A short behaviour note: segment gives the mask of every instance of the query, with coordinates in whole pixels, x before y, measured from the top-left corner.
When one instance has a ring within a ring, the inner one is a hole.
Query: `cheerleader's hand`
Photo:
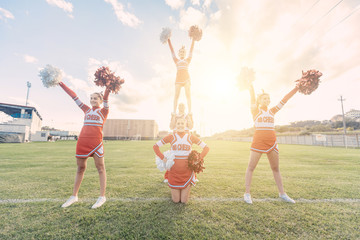
[[[165,165],[167,161],[167,158],[164,156],[163,161]]]

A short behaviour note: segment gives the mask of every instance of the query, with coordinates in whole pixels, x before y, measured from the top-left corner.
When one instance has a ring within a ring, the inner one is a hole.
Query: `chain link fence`
[[[297,135],[277,136],[277,142],[280,144],[287,144],[310,145],[317,146],[336,147],[343,147],[356,148],[360,148],[360,134],[337,135],[323,134],[314,134],[312,135]],[[236,141],[251,142],[253,137],[239,137],[237,138],[225,139],[228,140]]]

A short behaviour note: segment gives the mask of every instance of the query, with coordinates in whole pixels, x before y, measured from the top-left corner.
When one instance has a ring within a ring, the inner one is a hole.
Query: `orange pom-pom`
[[[194,25],[192,26],[191,26],[188,33],[189,33],[189,37],[194,39],[196,41],[200,41],[202,37],[202,31],[198,26]]]
[[[298,88],[299,88],[299,92],[304,94],[307,95],[311,94],[314,91],[318,88],[320,81],[320,79],[319,79],[322,75],[322,73],[317,70],[309,70],[305,72],[303,70],[302,74],[302,78],[298,80],[296,80]]]
[[[203,171],[204,168],[205,170],[204,163],[204,159],[200,158],[200,153],[195,150],[192,150],[188,157],[188,168],[195,172],[195,173],[199,173]]]
[[[99,86],[104,87],[104,86],[109,88],[110,92],[115,93],[115,94],[119,92],[121,88],[121,86],[125,81],[126,80],[122,79],[114,74],[115,73],[111,72],[109,68],[107,67],[102,66],[96,71],[94,75],[96,80],[94,81],[97,86]]]

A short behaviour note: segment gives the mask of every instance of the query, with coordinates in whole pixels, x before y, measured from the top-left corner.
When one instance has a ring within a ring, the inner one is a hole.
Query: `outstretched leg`
[[[282,179],[279,168],[279,154],[275,151],[273,150],[267,154],[268,159],[271,167],[276,184],[281,195],[285,193],[284,190],[283,186]]]
[[[79,191],[80,186],[83,179],[84,175],[87,165],[87,158],[76,158],[77,160],[77,166],[78,166],[76,174],[74,186],[73,193],[72,195],[75,196],[77,196]]]
[[[245,176],[245,193],[250,193],[250,190],[252,178],[253,173],[257,165],[262,154],[263,153],[253,152],[255,151],[250,151],[250,157],[248,165]]]
[[[106,186],[106,172],[104,160],[104,157],[98,157],[95,153],[93,156],[95,163],[95,165],[97,169],[99,174],[100,186],[100,195],[101,197],[105,196]]]

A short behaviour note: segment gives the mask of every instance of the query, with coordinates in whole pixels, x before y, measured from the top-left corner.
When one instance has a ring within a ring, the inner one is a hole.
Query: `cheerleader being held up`
[[[197,144],[203,149],[200,155],[201,160],[206,156],[209,151],[209,147],[197,137],[186,131],[185,132],[186,120],[183,118],[178,118],[176,121],[176,131],[172,134],[165,137],[156,143],[153,147],[155,154],[166,163],[167,160],[164,155],[159,148],[167,143],[171,143],[171,152],[175,154],[174,164],[171,168],[168,173],[168,184],[171,190],[172,201],[176,203],[186,203],[189,197],[191,185],[195,185],[195,173],[188,168],[188,157],[192,149],[192,144]]]
[[[252,204],[252,201],[250,191],[252,176],[262,154],[267,154],[267,155],[279,193],[279,197],[286,202],[295,203],[295,201],[288,196],[284,191],[281,175],[279,169],[279,154],[274,127],[274,116],[283,106],[298,90],[297,86],[292,90],[281,100],[279,104],[272,108],[268,108],[270,101],[270,97],[267,93],[263,93],[258,96],[257,100],[255,100],[255,95],[253,86],[250,82],[249,88],[251,99],[251,112],[253,117],[255,128],[252,145],[251,144],[250,158],[246,172],[245,179],[245,183],[246,191],[245,189],[244,199],[246,203]]]
[[[195,42],[194,38],[192,38],[192,42],[189,55],[185,60],[186,55],[186,51],[184,46],[178,51],[179,58],[176,57],[170,38],[168,40],[168,44],[171,51],[174,62],[176,64],[177,70],[175,85],[175,95],[174,100],[173,113],[177,112],[176,111],[177,106],[180,93],[182,87],[184,87],[187,100],[187,103],[190,116],[191,114],[191,104],[190,83],[190,78],[188,70],[188,67],[191,61]]]
[[[108,98],[110,91],[108,87],[107,87],[103,96],[101,93],[95,93],[91,94],[90,103],[91,107],[84,104],[71,89],[70,89],[62,82],[58,83],[64,90],[75,102],[84,113],[85,114],[84,123],[77,142],[76,149],[77,170],[75,180],[72,196],[61,206],[63,207],[67,207],[78,201],[78,194],[81,183],[83,179],[87,164],[87,160],[89,157],[93,157],[99,174],[100,184],[100,196],[92,207],[93,208],[97,208],[104,204],[106,200],[105,194],[106,184],[106,173],[104,159],[103,134],[102,129],[108,115],[109,111]],[[101,108],[101,104],[103,104],[104,108]]]

